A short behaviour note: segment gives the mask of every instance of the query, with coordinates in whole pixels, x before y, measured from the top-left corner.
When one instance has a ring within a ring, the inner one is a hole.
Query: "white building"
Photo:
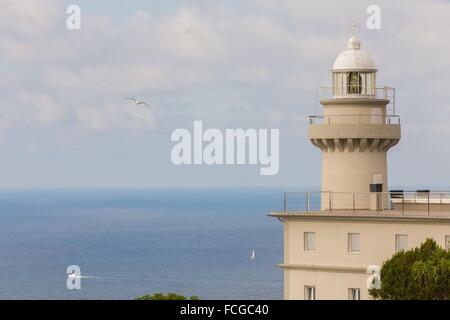
[[[285,193],[284,212],[271,212],[271,216],[279,218],[284,223],[284,262],[280,265],[284,270],[284,299],[369,299],[367,283],[369,266],[380,266],[397,251],[418,246],[428,238],[434,238],[440,246],[450,249],[450,192],[431,192],[427,190],[408,192],[402,190],[388,191],[387,151],[400,141],[400,119],[395,110],[395,89],[387,87],[377,88],[376,79],[377,69],[370,54],[362,50],[360,41],[354,36],[348,41],[347,48],[337,57],[332,70],[332,88],[323,88],[323,114],[310,117],[309,140],[322,151],[322,182],[321,193]],[[321,203],[314,209],[314,203]]]

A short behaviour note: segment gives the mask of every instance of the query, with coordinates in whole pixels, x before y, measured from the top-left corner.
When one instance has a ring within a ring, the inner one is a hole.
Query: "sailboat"
[[[250,258],[252,260],[256,259],[255,258],[255,250],[254,249],[252,250],[252,254]]]

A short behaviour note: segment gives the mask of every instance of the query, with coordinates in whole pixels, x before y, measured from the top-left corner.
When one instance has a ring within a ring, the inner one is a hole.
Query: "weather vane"
[[[353,23],[350,28],[350,33],[351,31],[352,35],[357,35],[355,34],[359,33],[360,29],[360,27],[359,23]]]

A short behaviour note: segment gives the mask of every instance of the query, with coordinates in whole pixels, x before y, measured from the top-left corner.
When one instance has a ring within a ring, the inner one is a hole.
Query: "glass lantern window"
[[[333,96],[371,96],[371,97],[375,95],[375,72],[348,71],[349,72],[333,72]]]

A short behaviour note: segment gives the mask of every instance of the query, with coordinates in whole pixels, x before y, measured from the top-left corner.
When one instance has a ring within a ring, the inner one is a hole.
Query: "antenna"
[[[353,23],[351,26],[349,31],[351,32],[354,37],[358,32],[359,34],[360,28],[360,24],[358,23]]]

